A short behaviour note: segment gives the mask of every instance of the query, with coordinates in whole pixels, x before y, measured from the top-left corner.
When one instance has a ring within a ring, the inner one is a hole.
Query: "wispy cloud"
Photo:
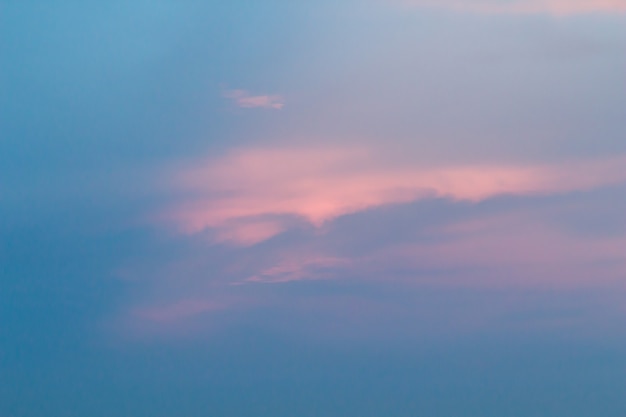
[[[424,287],[444,289],[572,289],[614,286],[621,288],[626,268],[624,228],[620,229],[626,173],[624,156],[540,164],[419,166],[381,148],[277,147],[269,148],[246,148],[189,164],[175,173],[170,184],[185,197],[175,203],[162,219],[175,222],[187,236],[175,238],[185,248],[167,248],[168,255],[154,261],[154,267],[138,271],[153,282],[155,293],[130,309],[130,321],[139,328],[194,331],[190,326],[222,320],[231,313],[279,304],[305,288],[330,288],[344,285],[362,289],[365,300],[368,286],[397,287],[410,292]],[[578,233],[577,226],[605,215],[615,233],[599,229],[591,233]],[[326,306],[315,294],[305,298],[322,311]],[[381,309],[393,308],[393,302],[382,301]],[[576,222],[574,228],[561,222],[568,218]],[[494,197],[507,195],[516,197],[487,201]],[[586,213],[586,219],[578,218],[575,213]],[[285,231],[289,233],[267,240]]]
[[[401,3],[410,6],[440,8],[450,9],[455,11],[480,13],[497,14],[503,13],[508,14],[541,14],[564,15],[595,13],[622,13],[626,12],[626,0],[509,0],[401,0]]]
[[[617,282],[622,280],[626,263],[626,236],[607,237],[575,236],[565,233],[547,222],[544,213],[527,210],[515,210],[504,214],[490,215],[450,224],[437,230],[440,241],[424,243],[417,242],[380,248],[367,263],[382,265],[402,265],[407,271],[425,269],[436,271],[447,270],[462,270],[463,280],[453,274],[447,280],[439,278],[440,283],[447,282],[455,286],[528,286],[532,287],[549,286],[576,286],[602,282]],[[560,206],[561,213],[567,211]]]
[[[285,105],[285,99],[279,95],[254,95],[245,90],[237,89],[223,92],[223,97],[232,100],[239,108],[260,108],[281,110]]]
[[[327,279],[335,277],[338,271],[350,265],[350,260],[332,257],[327,257],[313,256],[309,255],[308,257],[296,256],[286,257],[271,267],[263,269],[256,274],[244,280],[247,283],[283,283],[295,281]]]
[[[535,195],[564,193],[620,183],[626,181],[626,157],[537,165],[478,165],[431,167],[418,167],[390,162],[394,158],[383,158],[381,150],[321,148],[275,148],[271,149],[240,149],[222,157],[198,162],[175,174],[172,185],[179,190],[184,190],[188,197],[178,202],[160,217],[176,222],[184,233],[196,233],[208,228],[217,231],[218,240],[250,244],[265,240],[283,231],[288,218],[302,219],[317,227],[340,216],[386,205],[403,203],[432,198],[446,198],[451,200],[477,202],[501,195]]]

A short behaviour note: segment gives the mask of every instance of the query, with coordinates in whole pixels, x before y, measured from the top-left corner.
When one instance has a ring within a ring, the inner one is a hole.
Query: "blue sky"
[[[626,411],[626,339],[624,335],[626,251],[626,6],[624,0],[478,0],[351,0],[306,2],[258,1],[9,2],[0,0],[0,417],[122,416],[191,417],[568,416],[623,416]]]

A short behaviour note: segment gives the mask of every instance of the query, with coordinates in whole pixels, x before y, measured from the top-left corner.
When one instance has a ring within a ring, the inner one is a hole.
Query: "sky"
[[[626,0],[253,0],[0,1],[0,417],[624,417],[626,410],[626,6]]]

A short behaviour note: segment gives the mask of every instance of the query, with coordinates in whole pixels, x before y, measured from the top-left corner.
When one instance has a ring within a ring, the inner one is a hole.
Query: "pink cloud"
[[[430,269],[435,270],[465,270],[461,281],[456,277],[447,280],[438,277],[437,282],[441,284],[476,286],[480,285],[497,286],[581,286],[623,282],[626,265],[626,236],[608,237],[574,236],[563,232],[542,221],[540,213],[513,212],[503,215],[497,215],[448,225],[435,231],[438,237],[446,237],[438,242],[423,244],[415,243],[384,248],[361,261],[363,265],[402,265],[408,270]],[[365,267],[377,274],[373,267]],[[477,275],[470,271],[480,271]]]
[[[623,284],[626,270],[626,236],[577,236],[563,232],[546,221],[546,211],[518,210],[503,214],[484,216],[465,221],[448,223],[428,230],[428,235],[439,237],[422,241],[416,238],[414,242],[381,242],[363,254],[338,256],[334,250],[323,245],[316,248],[306,247],[300,251],[284,247],[278,256],[257,267],[257,273],[235,284],[256,283],[276,284],[307,280],[345,279],[352,276],[364,280],[447,287],[512,287],[555,288]],[[552,207],[559,213],[567,212],[567,207]],[[355,239],[347,246],[360,245]],[[386,222],[394,222],[391,217]]]
[[[250,246],[266,240],[281,233],[285,230],[285,226],[278,221],[262,220],[242,220],[234,219],[216,229],[215,240],[222,243],[228,243],[240,246]]]
[[[410,207],[370,213],[335,226],[318,228],[335,217],[378,206],[441,196],[454,201],[479,201],[503,194],[521,195],[566,193],[626,182],[626,157],[532,165],[478,165],[438,167],[420,167],[398,162],[400,157],[377,150],[320,147],[316,148],[277,148],[269,149],[242,149],[189,165],[175,174],[172,185],[188,194],[188,199],[167,214],[190,234],[210,227],[218,242],[251,245],[292,226],[279,216],[293,216],[310,223],[314,232],[290,237],[253,248],[219,248],[226,256],[206,256],[209,251],[202,238],[192,238],[193,253],[187,252],[170,268],[160,259],[156,273],[144,272],[159,287],[152,305],[131,308],[134,332],[190,334],[206,325],[216,326],[231,312],[260,308],[283,302],[273,291],[280,284],[318,280],[345,280],[340,285],[389,285],[416,292],[423,288],[444,290],[460,288],[570,290],[623,287],[626,270],[626,239],[623,234],[576,234],[558,227],[553,218],[581,210],[589,216],[605,205],[584,195],[526,203],[472,207],[465,204],[453,208],[467,211],[451,220],[446,214],[432,223],[412,224],[411,218],[395,218],[394,214]],[[328,316],[354,314],[358,322],[363,315],[358,295],[355,302],[344,306],[337,300],[337,312],[329,311]],[[377,229],[398,230],[398,220],[407,233],[360,233],[374,222]],[[190,218],[181,209],[197,205],[203,209]],[[322,311],[331,307],[330,302],[309,298]],[[381,303],[382,316],[395,307]],[[379,308],[365,303],[362,310]],[[544,324],[559,325],[558,319]],[[468,318],[468,327],[476,321]]]
[[[257,274],[247,278],[244,282],[250,283],[254,282],[259,283],[282,283],[306,280],[314,280],[334,278],[338,271],[350,265],[350,260],[333,257],[315,256],[295,256],[292,254],[289,256],[284,256],[282,260],[270,267],[262,270]]]
[[[504,0],[404,0],[401,3],[411,6],[439,8],[444,8],[462,12],[468,12],[494,14],[550,14],[559,16],[576,14],[597,13],[622,13],[626,12],[626,0],[512,0],[510,1]]]
[[[238,107],[245,108],[261,108],[281,110],[285,105],[285,101],[283,97],[279,95],[251,95],[247,90],[229,90],[224,93],[224,97],[232,100]]]
[[[501,195],[531,195],[554,194],[588,190],[598,187],[626,182],[626,158],[619,157],[596,160],[537,165],[476,165],[437,167],[419,167],[390,162],[396,159],[379,150],[336,148],[275,148],[271,149],[242,149],[231,152],[221,157],[197,162],[175,174],[171,186],[184,191],[190,196],[160,215],[161,219],[175,222],[184,233],[194,233],[209,229],[216,231],[218,241],[242,244],[254,244],[276,235],[288,227],[284,218],[299,218],[317,227],[340,216],[390,204],[406,203],[429,198],[447,198],[452,200],[477,202]]]

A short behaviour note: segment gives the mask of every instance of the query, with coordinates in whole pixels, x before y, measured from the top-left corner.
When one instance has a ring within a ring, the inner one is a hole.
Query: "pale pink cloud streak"
[[[224,97],[233,101],[239,108],[260,108],[280,110],[284,107],[285,101],[283,97],[279,95],[253,95],[245,90],[228,90],[223,95]]]
[[[448,225],[436,231],[437,236],[447,237],[438,243],[421,244],[417,243],[383,248],[370,258],[362,261],[364,265],[402,265],[409,270],[431,269],[435,270],[456,269],[465,271],[465,281],[453,277],[451,281],[437,277],[438,281],[443,284],[448,283],[456,287],[464,285],[474,287],[479,285],[500,286],[580,286],[623,282],[626,278],[626,238],[622,236],[612,237],[573,236],[558,230],[537,218],[517,212]],[[473,276],[470,271],[482,271]]]
[[[260,267],[258,273],[236,284],[253,283],[283,283],[306,280],[344,279],[351,276],[366,280],[409,283],[459,287],[575,287],[626,283],[626,238],[622,236],[611,237],[603,236],[594,237],[570,235],[549,225],[542,218],[546,213],[528,213],[519,211],[434,227],[428,234],[439,237],[434,241],[403,243],[385,242],[369,253],[344,257],[333,256],[331,252],[312,250],[298,252],[287,249],[270,267]],[[463,271],[461,278],[453,271]],[[390,272],[401,269],[401,274]]]
[[[268,268],[263,269],[258,273],[244,280],[243,283],[283,283],[296,281],[309,280],[331,279],[336,277],[337,272],[351,265],[351,260],[334,257],[309,255],[304,257],[291,254]]]
[[[537,195],[589,190],[597,187],[626,182],[626,157],[617,157],[598,160],[539,165],[477,165],[423,168],[385,162],[380,151],[362,149],[308,148],[239,149],[220,158],[206,160],[183,169],[174,176],[173,186],[190,194],[189,198],[162,214],[161,219],[175,222],[184,233],[196,233],[208,228],[216,230],[219,241],[230,241],[244,245],[257,243],[278,234],[287,227],[279,218],[287,216],[303,219],[317,227],[340,216],[390,204],[406,203],[428,198],[447,198],[452,200],[477,202],[501,195]]]
[[[278,221],[264,220],[241,220],[233,219],[233,221],[227,222],[219,227],[216,231],[215,236],[215,240],[222,243],[233,244],[240,246],[250,246],[268,239],[284,231],[286,227]]]
[[[595,13],[626,13],[626,0],[514,0],[510,1],[502,0],[400,0],[401,4],[409,6],[436,8],[443,8],[461,12],[467,12],[491,14],[549,14],[559,16]]]

